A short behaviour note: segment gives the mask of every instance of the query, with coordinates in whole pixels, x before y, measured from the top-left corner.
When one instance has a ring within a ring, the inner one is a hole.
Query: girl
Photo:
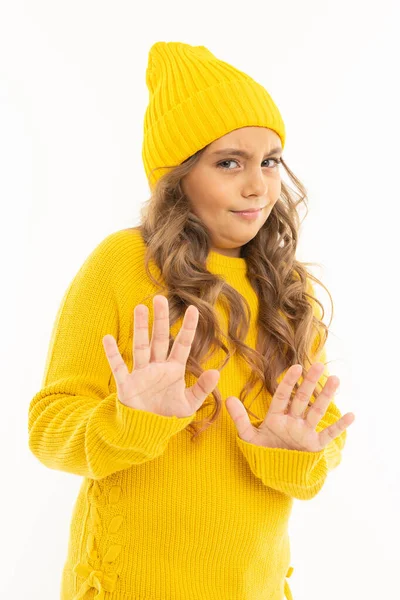
[[[329,472],[340,463],[348,426],[355,420],[353,412],[342,416],[333,399],[340,380],[328,373],[324,348],[328,333],[311,280],[318,281],[295,256],[299,225],[296,198],[280,178],[281,165],[306,199],[304,188],[282,159],[286,133],[280,113],[267,91],[249,76],[217,58],[204,47],[175,42],[157,42],[150,49],[146,78],[150,99],[144,121],[143,162],[152,193],[141,213],[141,225],[111,233],[92,251],[65,292],[53,327],[41,390],[32,399],[29,410],[29,444],[32,452],[45,466],[84,477],[70,524],[70,540],[61,583],[61,600],[88,598],[120,600],[289,600],[293,598],[287,580],[292,573],[288,524],[294,499],[311,500],[322,488]]]

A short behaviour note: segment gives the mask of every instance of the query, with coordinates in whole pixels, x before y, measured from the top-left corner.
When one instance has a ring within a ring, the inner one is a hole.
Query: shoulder
[[[145,251],[145,243],[139,227],[133,227],[129,228],[118,230],[111,233],[101,240],[97,247],[99,251],[118,252],[128,251],[134,249]]]
[[[85,262],[112,270],[118,270],[118,267],[123,267],[124,261],[142,262],[146,250],[146,246],[139,227],[132,227],[112,232],[102,239],[93,249],[90,253]]]
[[[85,257],[73,280],[74,284],[86,282],[89,285],[99,287],[106,285],[114,286],[116,282],[122,283],[126,278],[126,273],[134,275],[143,270],[143,263],[146,247],[139,228],[128,228],[112,232],[99,241]]]
[[[115,231],[107,235],[95,248],[92,253],[93,264],[97,270],[97,276],[109,282],[122,297],[133,294],[136,299],[149,292],[147,289],[150,282],[146,268],[145,261],[147,246],[142,235],[141,228],[138,226]],[[148,266],[151,275],[158,279],[162,278],[161,271],[151,257]]]

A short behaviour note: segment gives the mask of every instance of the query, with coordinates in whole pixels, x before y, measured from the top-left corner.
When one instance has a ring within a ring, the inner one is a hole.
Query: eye
[[[235,169],[226,168],[221,165],[224,165],[228,163],[233,162],[234,162],[238,164],[238,161],[234,159],[225,159],[227,160],[221,162],[217,164],[217,168],[220,168],[226,170],[233,170]],[[262,162],[267,162],[272,161],[276,164],[270,168],[274,169],[277,169],[281,163],[281,159],[269,158],[271,159],[266,159]]]

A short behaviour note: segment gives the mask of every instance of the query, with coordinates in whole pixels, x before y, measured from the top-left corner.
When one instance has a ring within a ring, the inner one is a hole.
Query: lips
[[[257,212],[263,209],[265,207],[260,207],[256,209],[245,209],[238,211],[230,211],[233,212],[247,212],[245,213],[250,212],[248,213],[253,212]]]
[[[258,210],[247,211],[249,210],[243,211],[230,211],[239,214],[251,214],[256,213],[261,211],[263,209],[256,209]]]

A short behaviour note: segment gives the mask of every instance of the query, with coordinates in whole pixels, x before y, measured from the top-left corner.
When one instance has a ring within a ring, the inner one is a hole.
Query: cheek
[[[274,183],[274,184],[270,186],[268,197],[270,206],[270,208],[274,208],[273,207],[279,199],[281,194],[281,182],[279,181]]]

